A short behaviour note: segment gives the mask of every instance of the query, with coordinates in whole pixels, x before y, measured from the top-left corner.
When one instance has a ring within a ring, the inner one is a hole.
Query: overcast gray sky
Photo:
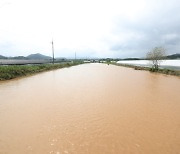
[[[0,0],[0,55],[11,56],[21,55],[26,56],[32,53],[39,53],[51,56],[51,41],[54,40],[55,54],[56,57],[73,57],[76,51],[78,57],[116,57],[120,58],[131,57],[144,57],[147,51],[151,50],[154,46],[162,46],[167,49],[168,54],[180,53],[180,0]]]

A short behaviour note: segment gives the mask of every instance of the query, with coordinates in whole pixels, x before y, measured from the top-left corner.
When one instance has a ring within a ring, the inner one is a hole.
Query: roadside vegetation
[[[160,64],[162,61],[162,60],[166,59],[167,55],[166,57],[166,52],[165,48],[161,47],[156,47],[151,50],[152,51],[147,52],[146,59],[147,60],[148,60],[152,63],[152,67],[148,67],[138,66],[126,64],[122,64],[115,62],[113,62],[106,60],[106,62],[108,65],[111,64],[119,66],[121,66],[133,68],[136,70],[144,70],[152,72],[160,73],[169,75],[180,76],[180,71],[178,70],[174,70],[163,68],[164,69],[160,68],[159,69]],[[178,54],[177,55],[178,57]]]
[[[12,65],[4,66],[0,66],[0,81],[8,80],[13,79],[19,77],[21,77],[34,74],[41,72],[43,72],[47,71],[61,68],[68,67],[81,64],[84,63],[81,61],[76,61],[72,62],[63,63],[55,64],[47,64],[31,65]]]
[[[168,75],[180,76],[180,71],[177,70],[163,69],[160,68],[156,69],[152,67],[152,68],[140,66],[137,66],[125,64],[114,63],[110,63],[114,65],[126,67],[133,68],[136,70],[146,70],[147,71],[160,73]]]

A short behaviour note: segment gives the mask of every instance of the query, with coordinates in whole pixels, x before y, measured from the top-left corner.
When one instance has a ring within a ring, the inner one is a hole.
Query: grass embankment
[[[111,64],[119,66],[129,67],[130,68],[134,68],[136,70],[146,70],[147,71],[160,73],[168,75],[180,76],[180,71],[176,70],[164,69],[159,69],[157,70],[153,68],[151,68],[140,66],[136,66],[124,64],[115,63],[111,63]]]
[[[68,67],[76,65],[82,64],[82,62],[67,62],[69,63],[55,64],[48,64],[32,65],[18,65],[4,66],[0,66],[0,81],[8,80],[13,79],[19,77],[21,77],[34,74],[41,72],[57,69],[61,68]]]

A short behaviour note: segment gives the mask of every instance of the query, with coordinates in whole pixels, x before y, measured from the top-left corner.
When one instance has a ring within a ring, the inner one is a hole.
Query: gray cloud
[[[27,2],[16,0],[4,0],[0,3],[0,7],[3,6],[0,10],[1,23],[0,26],[0,54],[9,56],[20,55],[27,55],[32,53],[41,52],[42,54],[51,55],[51,46],[50,42],[52,37],[54,38],[56,56],[61,56],[70,57],[74,56],[74,52],[77,51],[79,56],[86,57],[144,57],[149,50],[156,46],[162,46],[166,48],[168,54],[179,53],[180,49],[180,0],[119,0],[108,0],[105,2],[101,0],[91,1],[89,0],[82,4],[82,2],[78,0],[77,2],[70,0],[70,2],[62,1],[55,1],[48,0],[42,3],[38,0],[32,0]],[[4,3],[8,1],[13,3],[7,7],[4,7]],[[71,9],[69,9],[69,3],[73,4]]]
[[[4,42],[0,42],[0,46],[1,52],[0,54],[7,56],[10,54],[8,53],[10,50],[13,56],[13,53],[12,52],[16,52],[15,49],[16,51],[15,45],[11,42],[6,41]]]
[[[167,8],[163,7],[163,6],[156,10],[156,11],[145,16],[141,19],[136,21],[123,20],[120,18],[116,23],[116,27],[113,32],[117,37],[121,38],[123,32],[123,36],[127,34],[127,35],[131,36],[124,42],[120,41],[119,42],[111,43],[110,48],[110,50],[116,52],[116,55],[121,57],[122,56],[128,57],[128,56],[132,57],[145,56],[146,52],[156,46],[162,46],[166,48],[168,54],[179,53],[180,53],[180,11],[178,7],[177,7],[180,3],[180,2],[175,1],[177,2],[177,4],[170,8],[166,5]]]

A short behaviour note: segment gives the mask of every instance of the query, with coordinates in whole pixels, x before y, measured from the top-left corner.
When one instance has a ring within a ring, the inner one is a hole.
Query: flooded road
[[[152,73],[145,71],[139,71],[128,68],[110,65],[100,64],[86,64],[43,73],[29,77],[5,82],[0,82],[0,154],[127,154],[131,153],[136,154],[180,154],[180,78],[166,75]]]

